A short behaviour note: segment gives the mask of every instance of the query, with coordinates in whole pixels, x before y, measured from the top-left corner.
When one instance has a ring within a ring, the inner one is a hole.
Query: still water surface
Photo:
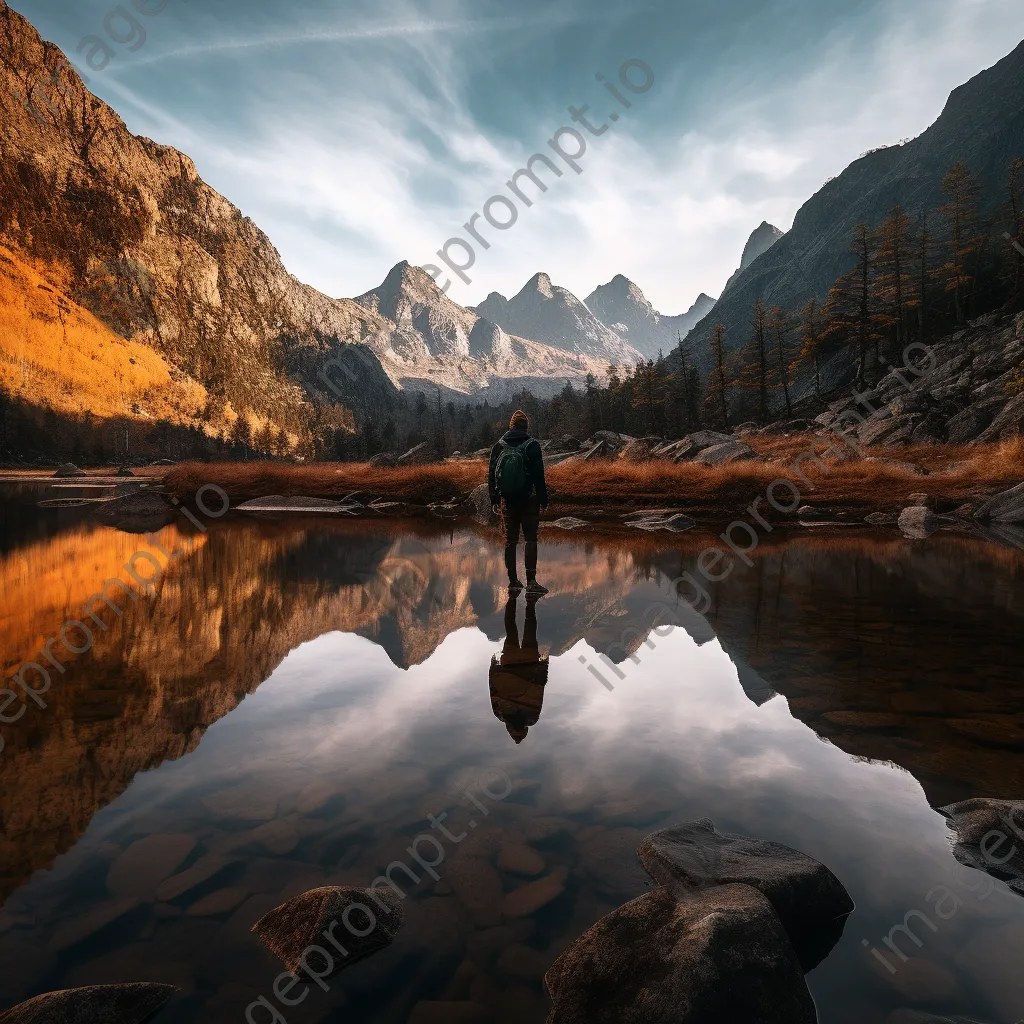
[[[828,863],[857,901],[841,942],[807,978],[823,1024],[882,1024],[896,1007],[916,1007],[1008,1024],[1024,1016],[1024,900],[953,861],[941,805],[970,796],[1024,798],[1023,553],[945,534],[917,543],[891,536],[799,534],[761,548],[754,561],[714,589],[712,611],[697,617],[672,592],[668,582],[692,566],[706,538],[572,537],[549,531],[541,548],[542,576],[552,593],[533,607],[507,604],[496,535],[475,526],[227,520],[201,535],[181,522],[155,534],[165,549],[183,551],[152,597],[139,597],[56,682],[46,700],[0,733],[0,1009],[45,990],[114,981],[165,980],[182,988],[159,1022],[240,1022],[282,968],[247,931],[255,919],[294,894],[324,884],[367,885],[405,849],[441,813],[452,836],[436,875],[408,885],[405,924],[392,948],[338,976],[287,1013],[287,1021],[405,1022],[419,1001],[470,1000],[489,1008],[496,1023],[544,1021],[544,966],[598,918],[649,887],[633,852],[646,833],[674,822],[709,816],[719,829],[778,840]],[[145,535],[91,524],[80,510],[37,511],[29,493],[8,494],[2,519],[0,653],[9,676],[137,551],[154,549]],[[932,919],[893,976],[869,953],[912,908]],[[673,605],[680,628],[647,634],[653,602]],[[536,877],[546,880],[547,902],[534,910],[516,891]],[[947,920],[933,912],[939,885],[959,897]],[[1000,724],[1001,745],[980,742],[978,721]],[[609,648],[618,668],[599,668],[610,689],[587,669]]]

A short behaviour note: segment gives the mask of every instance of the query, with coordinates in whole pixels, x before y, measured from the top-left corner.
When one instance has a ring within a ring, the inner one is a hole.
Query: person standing
[[[525,565],[528,595],[541,596],[549,591],[537,582],[538,535],[540,515],[548,506],[548,496],[544,474],[543,456],[539,441],[529,434],[529,417],[519,409],[511,417],[510,428],[492,448],[489,465],[488,486],[493,511],[500,513],[504,504],[505,530],[505,563],[508,574],[510,593],[518,593],[524,588],[517,571],[517,548],[521,530],[525,540]]]

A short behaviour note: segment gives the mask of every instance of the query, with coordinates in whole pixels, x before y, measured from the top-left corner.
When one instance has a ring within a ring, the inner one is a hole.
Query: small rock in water
[[[503,847],[499,855],[498,866],[501,870],[527,876],[535,876],[542,873],[545,865],[543,856],[534,849],[526,844],[510,844]]]
[[[65,463],[58,467],[53,476],[59,478],[65,478],[82,477],[87,475],[82,469],[71,463]]]
[[[402,924],[403,912],[401,897],[390,887],[363,889],[344,886],[329,886],[311,890],[280,905],[258,920],[251,930],[265,947],[279,957],[293,974],[305,973],[304,954],[313,944],[330,951],[331,963],[327,964],[319,952],[310,957],[312,969],[322,978],[327,978],[390,945]],[[338,951],[322,935],[336,923],[334,934],[349,953],[346,957]],[[350,907],[355,907],[349,913],[351,928],[342,923],[342,917]],[[356,934],[364,930],[375,919],[374,929],[364,936]]]
[[[178,990],[176,986],[154,983],[126,983],[94,986],[46,993],[13,1007],[0,1015],[0,1024],[144,1024],[152,1019]]]
[[[908,537],[912,539],[926,539],[934,533],[942,526],[953,521],[947,517],[938,515],[922,504],[906,508],[899,516],[898,523],[900,530]]]

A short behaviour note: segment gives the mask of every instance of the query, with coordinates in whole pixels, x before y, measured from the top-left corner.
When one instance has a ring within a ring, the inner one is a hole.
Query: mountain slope
[[[642,358],[641,353],[600,320],[574,295],[566,289],[552,284],[550,276],[538,272],[516,296],[509,300],[494,292],[473,310],[510,333],[540,341],[564,350],[611,362],[632,364]]]
[[[943,201],[940,181],[957,160],[963,160],[980,182],[983,197],[1004,197],[1011,160],[1024,154],[1024,42],[1003,60],[954,91],[937,121],[918,138],[906,144],[874,151],[859,159],[812,197],[798,212],[791,230],[740,273],[715,309],[713,318],[706,318],[689,338],[695,356],[705,373],[709,367],[708,345],[714,321],[725,323],[727,348],[734,351],[749,342],[749,313],[757,299],[795,311],[811,298],[824,299],[834,281],[853,266],[850,243],[856,224],[877,225],[897,202],[912,214],[935,210]]]
[[[637,285],[620,274],[611,281],[595,289],[585,301],[586,305],[595,315],[649,359],[656,359],[660,353],[668,353],[714,306],[715,300],[705,294],[700,295],[689,311],[677,316],[667,316],[657,312]]]
[[[42,41],[32,26],[0,0],[0,112],[5,130],[0,147],[0,238],[67,284],[68,298],[94,314],[115,334],[150,346],[173,367],[208,391],[215,419],[227,404],[265,416],[284,427],[295,428],[310,420],[309,396],[297,382],[300,373],[319,388],[325,404],[337,397],[316,380],[325,359],[339,350],[374,338],[391,326],[352,301],[331,299],[289,276],[269,239],[241,212],[202,181],[188,156],[130,133],[116,112],[89,92],[56,47]],[[395,390],[368,350],[353,360],[353,379],[343,379],[344,398],[367,408],[388,403]]]

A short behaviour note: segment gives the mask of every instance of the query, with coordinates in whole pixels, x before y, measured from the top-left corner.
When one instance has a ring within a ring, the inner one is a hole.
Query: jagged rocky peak
[[[740,270],[744,270],[780,239],[785,233],[765,220],[750,236],[742,254]]]
[[[660,315],[645,296],[639,286],[621,274],[615,276],[611,281],[595,289],[585,301],[592,312],[606,323],[621,323],[633,331],[638,321],[645,321],[653,324],[658,322]]]
[[[475,307],[469,307],[480,316],[493,322],[498,323],[507,309],[509,300],[499,292],[491,292],[484,301]]]
[[[376,312],[397,324],[407,323],[423,308],[443,310],[449,313],[465,314],[471,321],[472,315],[448,298],[425,271],[403,260],[395,266],[380,285],[354,299],[362,306]],[[467,317],[459,315],[460,320]],[[472,325],[467,322],[467,328]]]
[[[529,281],[520,294],[521,295],[533,293],[538,294],[544,298],[549,299],[554,297],[555,292],[549,275],[543,272],[539,272]]]

